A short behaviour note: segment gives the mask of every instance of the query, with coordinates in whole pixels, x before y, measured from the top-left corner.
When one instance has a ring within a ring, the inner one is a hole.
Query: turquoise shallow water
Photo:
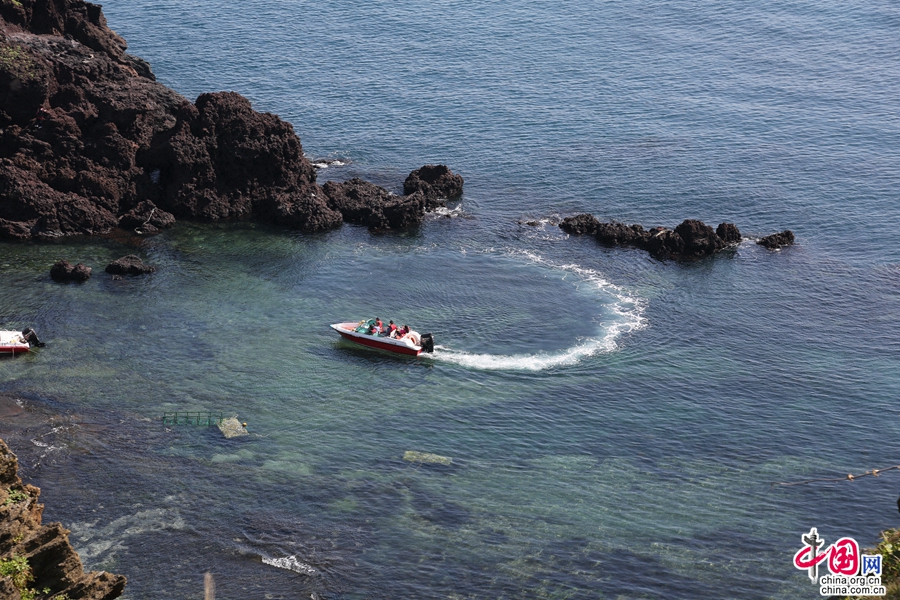
[[[129,598],[197,598],[205,570],[215,572],[221,598],[696,598],[799,598],[819,594],[790,562],[801,535],[815,525],[829,542],[846,535],[868,544],[895,522],[896,477],[773,489],[774,482],[838,475],[897,464],[898,331],[900,255],[893,241],[900,173],[896,64],[900,22],[890,3],[586,3],[537,4],[246,2],[240,12],[215,0],[185,3],[131,1],[105,4],[108,20],[167,84],[192,99],[201,92],[232,88],[294,123],[310,156],[348,158],[348,166],[320,171],[320,179],[361,176],[398,191],[408,170],[430,161],[444,162],[466,177],[466,194],[448,217],[434,216],[415,232],[379,236],[352,226],[314,237],[261,226],[183,224],[152,239],[72,240],[43,245],[0,244],[0,308],[9,326],[34,326],[49,343],[37,354],[0,363],[0,391],[19,397],[32,416],[0,423],[30,478],[43,487],[47,519],[64,521],[87,565],[127,574]],[[565,236],[551,221],[580,211],[654,226],[692,218],[735,221],[749,237],[791,227],[799,245],[775,254],[748,242],[711,260],[679,265]],[[425,359],[403,359],[355,349],[337,341],[328,323],[377,315],[435,332],[439,351]],[[248,420],[253,436],[228,442],[213,429],[161,426],[159,416],[170,410],[223,411]],[[107,261],[134,251],[160,269],[147,278],[113,281],[100,272]],[[49,266],[60,257],[92,265],[96,275],[84,285],[56,285],[47,278]],[[401,460],[407,449],[453,457],[453,465],[415,465]],[[261,562],[291,556],[301,565],[291,572]]]

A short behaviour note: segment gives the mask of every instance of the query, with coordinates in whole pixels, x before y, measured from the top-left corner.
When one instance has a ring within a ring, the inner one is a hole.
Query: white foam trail
[[[641,329],[646,326],[646,318],[642,316],[647,301],[629,296],[619,287],[605,280],[599,272],[575,264],[557,265],[532,252],[525,251],[520,253],[528,259],[535,263],[576,274],[583,282],[613,297],[615,301],[606,307],[616,316],[616,322],[604,325],[595,337],[582,338],[580,343],[560,352],[529,355],[511,355],[475,354],[439,346],[435,347],[434,358],[473,368],[489,370],[521,370],[538,371],[560,366],[575,364],[584,358],[603,352],[611,352],[617,349],[616,339],[626,333]]]
[[[296,555],[282,558],[273,559],[262,557],[262,562],[266,564],[280,568],[291,570],[298,573],[308,575],[313,575],[317,572],[313,567],[297,560]]]

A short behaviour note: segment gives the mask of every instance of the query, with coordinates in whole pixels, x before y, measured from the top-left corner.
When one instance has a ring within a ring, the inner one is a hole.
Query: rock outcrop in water
[[[771,250],[776,250],[782,247],[793,245],[794,241],[794,236],[793,232],[789,230],[785,230],[785,231],[767,236],[764,237],[758,240],[757,243]]]
[[[404,183],[404,194],[409,195],[421,193],[426,203],[426,208],[430,209],[446,205],[446,201],[457,198],[462,195],[464,181],[460,175],[452,173],[446,165],[426,165],[411,172]]]
[[[137,256],[132,254],[120,258],[109,263],[105,269],[106,272],[115,275],[128,275],[137,276],[152,273],[156,271],[156,267],[146,264]]]
[[[690,259],[708,256],[741,241],[741,236],[737,227],[730,223],[721,223],[716,230],[698,220],[685,220],[673,230],[662,227],[656,227],[646,230],[640,225],[627,225],[615,222],[601,222],[592,215],[583,214],[567,218],[558,226],[568,233],[579,235],[594,235],[600,243],[610,246],[623,246],[641,248],[660,258]]]
[[[42,524],[43,505],[38,503],[40,489],[22,482],[18,475],[17,458],[0,439],[0,561],[26,560],[24,564],[30,571],[34,580],[25,583],[24,588],[41,592],[40,598],[66,597],[70,600],[112,600],[122,594],[126,581],[124,576],[101,572],[85,573],[79,557],[68,541],[68,532],[60,523]],[[20,600],[22,585],[17,586],[10,577],[0,577],[0,599]]]
[[[727,244],[736,244],[741,242],[741,235],[739,230],[734,224],[728,223],[722,223],[717,227],[716,232],[717,236]]]
[[[420,222],[425,213],[426,200],[420,191],[407,196],[397,196],[374,184],[355,178],[342,183],[326,182],[323,187],[328,206],[343,216],[347,222],[366,225],[374,229],[395,229],[404,228]]]
[[[67,260],[59,260],[51,267],[50,274],[51,278],[55,281],[62,282],[74,281],[79,282],[83,282],[90,278],[92,272],[91,268],[79,263],[73,266]]]
[[[565,218],[559,227],[568,233],[575,235],[595,235],[600,225],[599,219],[590,214],[580,214],[575,216]],[[615,223],[609,223],[606,225],[619,225]]]
[[[194,104],[156,81],[147,63],[126,53],[126,42],[108,27],[99,6],[79,0],[0,0],[0,198],[0,239],[36,239],[106,232],[117,226],[149,234],[172,225],[176,218],[207,219],[257,219],[305,231],[319,231],[338,227],[344,220],[377,228],[405,227],[422,221],[425,206],[438,206],[440,197],[459,194],[463,179],[442,166],[426,166],[410,175],[415,187],[405,196],[392,196],[381,187],[355,198],[357,184],[348,182],[346,194],[331,185],[332,196],[316,183],[316,171],[305,155],[291,124],[272,114],[255,112],[247,99],[233,92],[202,94]],[[358,208],[364,197],[375,199],[370,211]]]

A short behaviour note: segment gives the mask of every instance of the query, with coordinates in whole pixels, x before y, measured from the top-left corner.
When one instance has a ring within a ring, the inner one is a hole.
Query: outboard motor
[[[35,331],[31,328],[27,328],[22,331],[22,335],[25,341],[31,346],[42,347],[46,345],[40,341]]]
[[[420,338],[420,343],[421,347],[425,352],[429,353],[433,353],[434,349],[434,341],[432,333],[423,333]]]

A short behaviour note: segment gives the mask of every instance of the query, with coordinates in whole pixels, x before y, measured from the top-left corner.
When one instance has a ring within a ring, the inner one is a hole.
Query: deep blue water
[[[772,488],[772,482],[834,477],[900,464],[894,441],[900,433],[900,252],[894,232],[900,220],[900,12],[892,2],[506,2],[249,2],[113,0],[103,6],[110,24],[168,85],[192,100],[205,91],[235,90],[294,124],[308,155],[349,162],[320,171],[320,181],[361,176],[399,192],[407,172],[429,162],[445,163],[467,179],[463,200],[410,233],[379,235],[351,226],[317,236],[259,226],[182,224],[148,241],[70,240],[50,245],[2,244],[0,310],[12,327],[34,326],[50,343],[36,355],[0,363],[0,391],[20,397],[28,415],[7,418],[0,431],[22,458],[24,474],[43,487],[46,519],[64,521],[87,566],[127,574],[129,599],[199,597],[203,571],[213,571],[221,598],[814,598],[819,592],[790,561],[802,535],[815,525],[829,543],[846,534],[867,545],[896,521],[897,472],[846,482]],[[659,262],[638,251],[609,249],[563,234],[553,223],[579,211],[628,222],[674,226],[684,218],[735,222],[748,239],[736,249],[696,263]],[[356,350],[337,342],[326,324],[377,315],[436,332],[436,356],[409,361]],[[161,414],[173,410],[223,411],[249,422],[252,436],[227,442],[215,429],[160,425]],[[151,277],[115,282],[99,272],[108,261],[134,250],[160,269]],[[52,284],[48,267],[60,256],[94,266],[98,274],[82,286]],[[798,245],[770,253],[751,239],[789,227]],[[453,465],[417,465],[401,460],[407,449],[452,457]],[[290,556],[316,572],[298,573],[261,562]]]

